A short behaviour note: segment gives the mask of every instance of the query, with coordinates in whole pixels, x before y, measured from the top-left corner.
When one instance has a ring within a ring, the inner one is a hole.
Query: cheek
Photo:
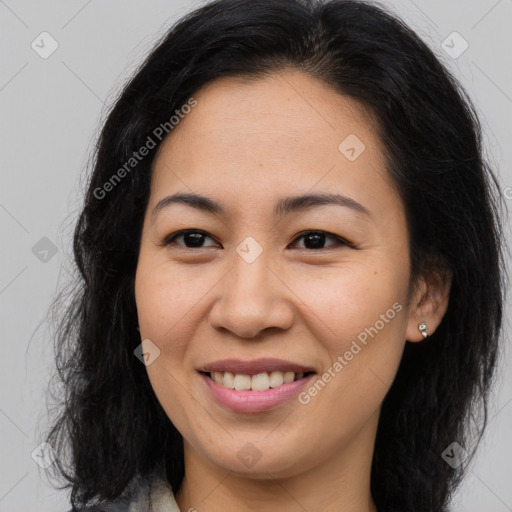
[[[146,369],[153,390],[157,399],[175,426],[181,431],[187,432],[191,429],[186,411],[190,408],[190,395],[187,391],[188,386],[184,367],[189,341],[193,336],[194,322],[194,306],[205,293],[192,284],[189,279],[166,262],[156,261],[141,254],[135,280],[135,294],[141,338],[149,338],[160,350],[159,356]]]
[[[187,339],[197,323],[197,311],[199,311],[201,302],[213,285],[211,276],[204,272],[200,273],[198,269],[185,271],[168,263],[155,264],[142,260],[139,264],[136,275],[135,288],[137,311],[142,334],[168,350],[173,351],[178,350]]]
[[[383,398],[394,378],[403,352],[407,322],[405,303],[407,287],[406,276],[399,270],[400,266],[379,266],[374,260],[374,264],[363,266],[352,266],[349,271],[339,268],[317,279],[310,277],[297,281],[294,291],[304,304],[302,317],[309,320],[308,328],[320,343],[330,364],[325,370],[324,379],[331,391],[327,402],[337,410],[356,408],[364,415],[363,408],[368,415]],[[317,388],[323,389],[320,383]]]
[[[302,272],[290,277],[293,282],[291,286],[298,299],[296,307],[301,307],[303,314],[318,331],[318,340],[328,340],[330,348],[343,350],[345,345],[360,333],[377,324],[378,331],[395,332],[406,327],[405,316],[399,312],[404,310],[407,290],[407,276],[400,270],[400,265],[380,264],[375,260],[364,264],[347,264],[331,268],[322,268],[317,271]]]

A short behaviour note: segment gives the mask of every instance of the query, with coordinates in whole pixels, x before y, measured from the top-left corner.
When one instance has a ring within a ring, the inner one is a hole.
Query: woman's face
[[[211,83],[196,94],[197,105],[174,128],[155,156],[149,203],[144,221],[135,288],[141,339],[150,356],[146,367],[154,392],[171,421],[182,434],[190,456],[208,466],[258,478],[295,476],[320,466],[331,469],[345,457],[366,462],[370,461],[381,404],[394,379],[406,340],[421,341],[416,312],[408,306],[409,266],[408,238],[403,204],[387,178],[383,153],[372,123],[355,101],[340,95],[309,76],[292,70],[250,83],[226,78]],[[155,210],[161,200],[176,193],[200,195],[219,205],[215,208],[169,201]],[[295,364],[295,375],[309,371],[315,374],[278,385]],[[218,362],[218,383],[201,372]],[[282,200],[305,195],[330,196],[330,200]],[[184,229],[193,231],[166,244],[172,234]],[[244,390],[249,384],[257,390]]]

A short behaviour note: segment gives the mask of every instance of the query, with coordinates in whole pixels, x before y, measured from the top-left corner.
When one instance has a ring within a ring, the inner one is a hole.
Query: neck
[[[181,511],[215,512],[219,510],[226,512],[251,512],[265,510],[278,510],[282,512],[296,512],[300,510],[321,510],[325,512],[378,512],[370,492],[370,476],[376,427],[376,422],[370,421],[352,442],[335,453],[326,453],[322,463],[298,473],[291,474],[294,467],[289,467],[278,473],[271,470],[257,476],[240,474],[223,469],[206,459],[184,440],[185,460],[185,476],[179,489],[175,494],[178,505]],[[306,467],[307,461],[297,461],[296,467]]]

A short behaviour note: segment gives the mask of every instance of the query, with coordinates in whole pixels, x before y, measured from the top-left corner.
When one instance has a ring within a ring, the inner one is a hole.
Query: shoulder
[[[106,502],[100,505],[77,509],[74,508],[67,511],[68,512],[132,512],[135,510],[139,511],[139,508],[134,509],[135,501],[119,500],[114,500],[116,501]]]
[[[121,496],[114,501],[108,502],[98,505],[81,509],[72,509],[66,512],[146,512],[151,509],[155,512],[180,512],[171,488],[167,481],[157,476],[153,475],[148,477],[136,477],[127,487]]]
[[[130,508],[130,504],[125,504],[114,502],[110,502],[101,505],[79,509],[71,509],[66,512],[132,512],[133,507]]]

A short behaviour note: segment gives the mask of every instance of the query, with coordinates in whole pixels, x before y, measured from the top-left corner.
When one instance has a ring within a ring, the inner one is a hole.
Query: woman
[[[479,442],[468,431],[469,414],[486,403],[499,348],[505,287],[497,181],[482,157],[480,126],[469,98],[424,43],[400,20],[372,4],[355,1],[216,0],[186,16],[167,33],[123,91],[106,120],[73,245],[81,282],[59,332],[59,371],[66,388],[65,407],[46,440],[62,453],[54,466],[68,480],[74,509],[98,504],[97,510],[249,511],[445,511]],[[71,443],[71,462],[64,465],[64,446]]]

